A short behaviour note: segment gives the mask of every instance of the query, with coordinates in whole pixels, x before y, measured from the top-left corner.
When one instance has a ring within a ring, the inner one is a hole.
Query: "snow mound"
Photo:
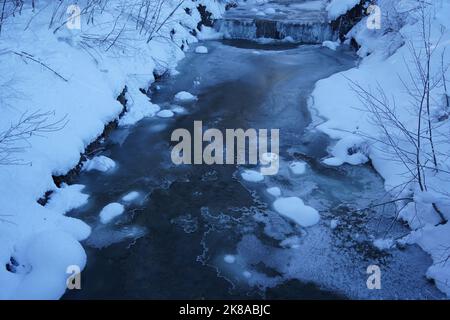
[[[197,38],[200,40],[218,40],[223,38],[223,34],[217,31],[213,28],[209,27],[203,25],[200,32],[197,33]]]
[[[328,16],[330,20],[334,20],[338,18],[339,16],[343,15],[353,8],[358,4],[359,4],[360,0],[332,0],[332,2],[327,6]]]
[[[182,92],[179,92],[175,95],[174,100],[177,102],[191,102],[197,100],[197,97],[188,92],[184,91],[180,91]]]
[[[207,54],[208,52],[208,48],[204,46],[197,46],[195,50],[195,53],[202,54]]]
[[[166,110],[162,110],[157,113],[157,116],[161,118],[170,118],[174,116],[174,112],[170,110],[164,109]]]
[[[266,190],[269,194],[275,197],[280,197],[281,195],[281,191],[279,187],[271,187]]]
[[[135,191],[132,191],[130,192],[124,196],[122,197],[122,201],[127,202],[131,202],[137,199],[139,196],[140,195],[139,192]]]
[[[324,41],[322,44],[323,47],[326,47],[334,51],[338,50],[337,49],[340,45],[339,41]]]
[[[65,213],[86,204],[88,200],[89,196],[81,192],[84,189],[85,185],[76,184],[72,185],[62,184],[61,187],[54,191],[51,197],[46,205],[47,208],[61,212]]]
[[[224,256],[224,261],[227,263],[231,264],[235,262],[236,260],[235,256],[233,255],[228,255],[230,254]]]
[[[86,161],[83,166],[83,170],[86,171],[90,171],[95,170],[103,172],[105,172],[115,168],[116,167],[116,163],[111,159],[105,156],[101,155],[100,155]]]
[[[301,175],[305,173],[307,165],[305,162],[299,161],[293,161],[289,166],[290,171],[295,175]]]
[[[395,245],[395,241],[392,239],[377,239],[373,241],[374,246],[380,250],[387,250],[393,248]]]
[[[369,147],[367,141],[362,138],[357,136],[349,135],[339,141],[333,148],[331,153],[333,157],[323,160],[324,163],[330,166],[339,166],[345,163],[353,165],[358,165],[363,164],[369,161],[367,154],[369,154]]]
[[[101,223],[105,224],[108,223],[116,217],[120,215],[124,212],[124,207],[122,204],[118,203],[110,203],[104,207],[100,213],[100,217]]]
[[[246,181],[251,182],[260,182],[264,180],[264,176],[259,172],[254,170],[246,170],[241,173],[241,177]]]
[[[287,198],[280,198],[276,200],[273,204],[275,210],[282,215],[292,220],[303,227],[307,227],[315,225],[319,222],[320,218],[318,211],[311,207],[305,205],[301,199],[297,197],[289,197]]]
[[[27,266],[26,273],[21,280],[21,286],[14,294],[15,299],[58,299],[66,291],[66,281],[70,274],[67,273],[69,266],[77,266],[81,272],[85,266],[86,262],[86,255],[80,243],[67,233],[59,231],[53,230],[39,233],[33,236],[27,241],[26,250],[23,257],[18,258],[20,264]]]

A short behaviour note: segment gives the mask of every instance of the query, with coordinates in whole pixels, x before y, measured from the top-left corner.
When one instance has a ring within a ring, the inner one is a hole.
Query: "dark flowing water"
[[[92,235],[83,243],[88,255],[87,267],[82,274],[82,290],[66,292],[65,299],[110,298],[185,298],[189,299],[216,298],[282,298],[299,299],[435,297],[439,294],[423,276],[431,260],[415,246],[382,253],[371,245],[370,237],[380,237],[391,223],[389,215],[375,219],[369,214],[354,214],[344,207],[334,209],[341,203],[365,206],[373,199],[384,195],[381,180],[369,166],[329,168],[322,165],[320,160],[327,155],[328,138],[310,128],[311,118],[307,105],[308,98],[318,80],[354,66],[356,58],[349,52],[336,52],[316,46],[255,45],[248,41],[205,42],[210,51],[208,55],[191,54],[179,64],[180,74],[154,84],[152,100],[163,108],[173,108],[173,94],[183,90],[196,94],[199,101],[182,105],[186,112],[167,119],[155,117],[143,120],[134,126],[116,130],[104,143],[103,154],[117,161],[118,168],[112,173],[83,172],[77,182],[86,185],[85,192],[90,195],[90,203],[70,214],[92,225]],[[170,160],[171,134],[176,127],[192,130],[194,120],[202,120],[205,128],[280,128],[280,172],[258,184],[242,181],[239,173],[242,168],[230,165],[215,166],[195,165],[174,166]],[[317,226],[302,228],[275,212],[271,206],[274,198],[266,193],[265,188],[279,186],[285,196],[299,196],[309,205],[320,211],[321,221]],[[137,201],[127,205],[125,213],[108,225],[100,224],[98,214],[110,202],[121,202],[121,197],[131,191],[137,191],[141,194]],[[383,290],[369,291],[366,286],[366,267],[371,264],[379,264],[383,271]],[[308,163],[308,170],[303,176],[292,176],[288,169],[289,161],[300,158]],[[389,232],[399,234],[406,230],[396,222]],[[340,219],[338,228],[330,228],[331,219]],[[225,258],[233,254],[233,264]]]

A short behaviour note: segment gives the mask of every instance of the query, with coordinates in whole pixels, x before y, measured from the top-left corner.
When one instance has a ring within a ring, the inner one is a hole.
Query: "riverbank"
[[[450,224],[442,221],[450,219],[450,204],[448,193],[450,186],[448,171],[449,131],[447,93],[442,81],[438,80],[430,93],[430,115],[423,118],[430,119],[438,149],[435,169],[426,168],[423,174],[427,181],[427,189],[421,188],[414,170],[416,160],[410,160],[416,152],[414,137],[418,129],[417,118],[419,113],[416,93],[420,68],[426,64],[423,30],[425,30],[425,43],[429,42],[433,52],[430,62],[430,72],[436,79],[449,78],[447,66],[450,61],[450,56],[445,51],[450,40],[450,25],[448,21],[450,4],[440,1],[433,1],[422,10],[428,24],[422,26],[420,5],[415,1],[401,1],[397,3],[382,0],[376,2],[380,9],[380,29],[368,29],[366,17],[348,33],[346,41],[360,44],[358,53],[362,59],[358,67],[318,82],[312,96],[311,107],[328,120],[316,123],[318,129],[337,141],[336,146],[330,150],[329,159],[325,160],[329,165],[339,165],[343,163],[360,164],[369,161],[384,179],[387,196],[377,200],[376,205],[394,199],[398,208],[392,214],[392,220],[400,219],[408,223],[412,231],[409,235],[399,238],[394,237],[388,233],[380,239],[375,239],[380,247],[389,252],[407,244],[417,244],[434,259],[425,276],[433,280],[438,288],[450,296],[450,263],[448,258],[450,254]],[[429,144],[425,138],[417,161],[427,163]],[[393,118],[388,116],[386,106],[390,106]],[[422,135],[429,135],[429,130],[423,129]],[[384,120],[384,128],[380,125],[379,118]],[[419,59],[421,67],[414,63]],[[367,97],[376,103],[368,103]],[[390,138],[385,132],[391,132]]]
[[[197,42],[194,31],[202,20],[196,6],[203,5],[217,17],[222,13],[223,6],[215,1],[186,2],[182,7],[175,1],[166,2],[161,9],[161,20],[155,24],[154,35],[150,40],[148,32],[140,32],[119,1],[111,1],[95,13],[95,24],[85,15],[81,15],[81,30],[69,29],[64,26],[66,8],[59,8],[52,2],[39,2],[34,10],[26,5],[14,16],[3,21],[0,40],[1,56],[2,116],[0,120],[0,132],[4,132],[22,120],[22,125],[15,128],[13,133],[38,127],[38,131],[15,140],[14,149],[9,149],[8,158],[2,158],[0,194],[0,262],[7,267],[0,269],[1,299],[20,298],[57,299],[65,292],[68,265],[78,265],[82,270],[86,262],[86,256],[79,242],[90,235],[90,227],[82,221],[64,216],[67,211],[86,203],[88,196],[82,193],[83,186],[75,185],[57,187],[52,177],[65,174],[77,164],[86,147],[102,133],[106,124],[117,119],[124,107],[116,100],[126,85],[128,113],[120,120],[122,125],[130,125],[146,116],[151,116],[159,110],[140,90],[146,91],[155,78],[172,71],[191,44]],[[48,191],[53,191],[52,198],[45,207],[36,202]],[[131,11],[135,14],[137,9],[133,7]]]

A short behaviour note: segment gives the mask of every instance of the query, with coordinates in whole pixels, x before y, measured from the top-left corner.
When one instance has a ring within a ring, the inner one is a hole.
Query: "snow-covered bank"
[[[381,16],[381,29],[370,28],[366,17],[347,34],[347,42],[352,38],[361,46],[358,53],[363,59],[358,67],[318,82],[312,96],[313,106],[326,120],[317,127],[334,139],[340,140],[332,152],[334,158],[327,159],[326,163],[336,165],[346,162],[353,164],[363,163],[368,155],[375,168],[385,180],[385,188],[396,201],[398,217],[408,222],[413,232],[404,238],[399,240],[400,244],[416,243],[433,257],[434,264],[428,269],[427,276],[435,281],[438,288],[450,296],[450,225],[444,221],[450,219],[450,177],[449,173],[450,129],[447,81],[450,77],[447,67],[450,63],[450,55],[444,52],[450,42],[450,2],[436,0],[425,6],[424,2],[413,0],[392,1],[378,0]],[[430,80],[427,82],[427,49],[430,54]],[[343,14],[341,10],[330,4],[329,8]],[[347,1],[346,3],[355,5],[358,1]],[[352,8],[348,5],[343,12]],[[434,133],[434,141],[430,136]]]
[[[202,20],[196,6],[203,4],[215,17],[222,13],[224,4],[214,0],[182,1],[163,1],[158,20],[144,20],[140,1],[122,0],[102,2],[92,11],[85,10],[84,1],[80,1],[81,13],[81,30],[67,28],[64,23],[67,18],[66,7],[57,1],[37,1],[34,11],[27,1],[21,10],[2,21],[0,39],[0,137],[4,137],[8,130],[29,115],[35,115],[15,131],[29,130],[41,124],[39,132],[12,141],[14,148],[23,147],[19,154],[17,149],[8,148],[6,157],[1,145],[0,152],[0,262],[5,267],[0,270],[0,299],[57,299],[65,292],[68,267],[76,264],[82,271],[86,262],[86,256],[79,242],[89,236],[90,227],[82,221],[64,216],[67,211],[86,203],[88,196],[82,193],[83,186],[56,186],[51,176],[65,174],[77,164],[86,147],[101,134],[106,124],[116,119],[123,109],[116,99],[127,85],[128,112],[120,121],[120,125],[130,125],[146,116],[153,116],[160,108],[138,89],[147,89],[155,76],[173,70],[191,44],[196,41],[197,25]],[[36,201],[48,191],[54,191],[46,207]],[[6,165],[15,162],[21,165]]]

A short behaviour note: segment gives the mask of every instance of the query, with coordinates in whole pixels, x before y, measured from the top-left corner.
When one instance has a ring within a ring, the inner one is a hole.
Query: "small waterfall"
[[[255,40],[259,38],[268,38],[281,40],[289,36],[293,41],[306,44],[320,44],[324,41],[329,40],[336,40],[338,35],[327,22],[318,21],[316,22],[301,22],[289,21],[287,22],[264,19],[255,19],[251,20],[245,19],[223,19],[215,21],[214,28],[218,31],[224,34],[225,38],[234,39],[240,39]]]
[[[338,33],[328,20],[328,14],[326,10],[324,1],[296,0],[273,0],[259,3],[249,2],[242,2],[237,6],[228,10],[223,17],[223,18],[214,22],[214,28],[218,31],[224,34],[225,37],[231,39],[238,39],[255,40],[259,38],[265,38],[281,40],[287,37],[298,43],[311,44],[320,44],[324,41],[329,40],[337,40]]]

